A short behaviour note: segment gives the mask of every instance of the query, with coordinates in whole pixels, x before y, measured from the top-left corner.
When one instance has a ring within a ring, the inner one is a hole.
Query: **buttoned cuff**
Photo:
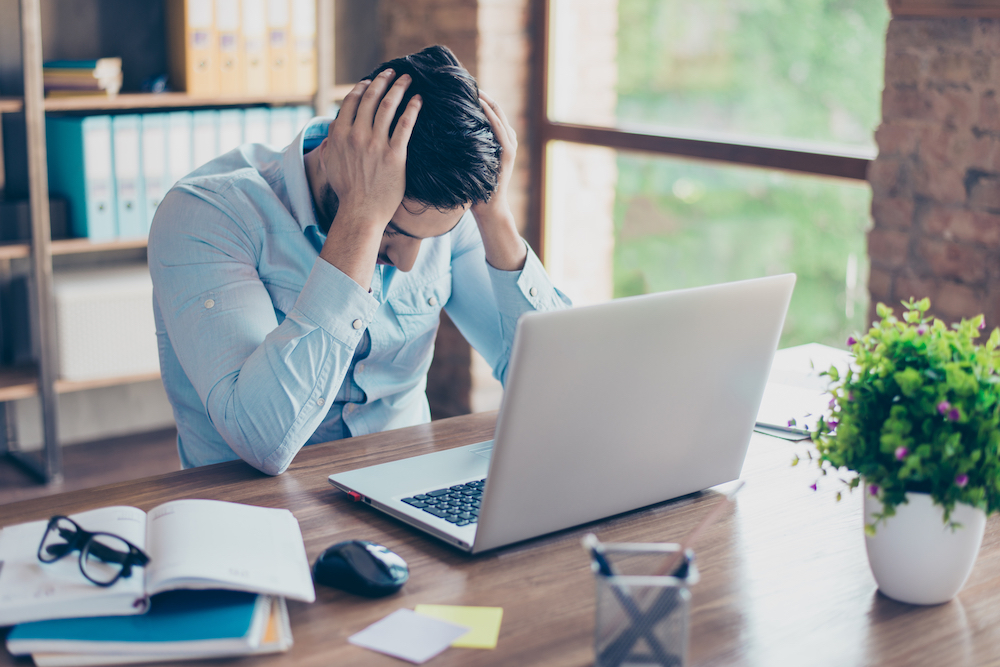
[[[496,268],[486,262],[497,303],[502,311],[506,307],[522,305],[525,299],[535,309],[548,309],[560,307],[563,303],[544,268],[540,260],[526,242],[527,255],[524,266],[520,271],[504,271]]]
[[[366,329],[372,321],[380,303],[364,288],[333,265],[322,259],[317,259],[293,309],[329,333],[336,339],[348,345],[357,345]]]

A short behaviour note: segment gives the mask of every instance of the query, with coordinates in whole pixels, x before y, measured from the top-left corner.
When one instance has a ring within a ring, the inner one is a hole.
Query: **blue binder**
[[[219,125],[219,110],[200,110],[192,112],[193,124],[192,128],[193,150],[193,160],[195,170],[219,155],[218,129]]]
[[[169,169],[168,188],[173,186],[176,182],[190,173],[193,169],[192,154],[192,111],[176,111],[167,114],[167,125],[168,165]]]
[[[140,115],[130,114],[112,117],[113,169],[114,167],[118,227],[118,236],[122,238],[138,238],[146,236],[144,189],[141,166]]]
[[[71,236],[100,241],[112,240],[118,235],[110,116],[91,116],[80,118],[46,118],[46,139],[48,155],[48,174],[50,191],[67,199],[69,206],[69,225]]]

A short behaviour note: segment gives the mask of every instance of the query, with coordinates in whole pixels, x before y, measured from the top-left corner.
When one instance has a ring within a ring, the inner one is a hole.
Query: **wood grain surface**
[[[588,559],[580,545],[581,535],[593,530],[604,541],[679,541],[717,501],[720,490],[710,490],[475,557],[468,556],[350,499],[330,486],[325,478],[331,473],[492,438],[495,412],[439,420],[431,424],[305,448],[285,474],[269,478],[239,461],[1,506],[0,526],[115,504],[131,504],[146,510],[177,497],[210,498],[291,509],[300,522],[310,562],[334,541],[357,538],[383,543],[408,560],[412,578],[398,595],[373,601],[319,586],[316,604],[289,603],[295,645],[287,654],[238,659],[239,665],[397,666],[402,662],[346,643],[348,637],[397,609],[429,604],[501,606],[505,612],[496,650],[449,649],[428,663],[437,666],[517,665],[579,666],[593,663],[594,587]],[[747,483],[730,511],[706,532],[696,550],[702,579],[693,589],[690,665],[944,665],[955,666],[1000,664],[1000,521],[989,519],[982,550],[969,582],[955,601],[934,607],[915,607],[894,602],[878,594],[865,555],[859,494],[836,503],[833,490],[811,491],[816,472],[802,465],[791,468],[792,455],[805,452],[803,445],[754,434],[742,475]],[[0,665],[31,663],[2,654]],[[615,493],[615,489],[594,489],[594,493]]]

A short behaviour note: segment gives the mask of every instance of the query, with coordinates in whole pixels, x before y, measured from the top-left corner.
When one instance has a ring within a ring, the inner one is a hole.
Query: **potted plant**
[[[860,339],[850,338],[851,366],[842,375],[835,366],[824,373],[831,379],[831,413],[820,421],[812,439],[819,456],[815,460],[824,475],[845,469],[856,473],[849,479],[840,478],[851,488],[863,487],[866,543],[871,568],[882,594],[912,604],[937,604],[953,599],[968,578],[979,550],[987,516],[1000,508],[1000,373],[1000,330],[994,330],[983,345],[976,342],[985,326],[983,315],[950,326],[927,315],[929,300],[909,300],[901,322],[884,303],[877,306],[878,321]]]

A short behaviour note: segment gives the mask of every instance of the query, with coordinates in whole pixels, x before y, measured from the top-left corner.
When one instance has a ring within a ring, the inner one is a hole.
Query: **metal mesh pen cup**
[[[654,576],[670,555],[677,552],[681,546],[674,544],[604,543],[602,547],[604,555],[614,568],[615,575],[607,576],[594,567],[596,588],[595,645],[595,667],[631,667],[635,665],[671,667],[681,667],[686,664],[689,631],[690,597],[689,586],[697,582],[698,572],[690,558],[680,561],[684,564],[676,576]]]

